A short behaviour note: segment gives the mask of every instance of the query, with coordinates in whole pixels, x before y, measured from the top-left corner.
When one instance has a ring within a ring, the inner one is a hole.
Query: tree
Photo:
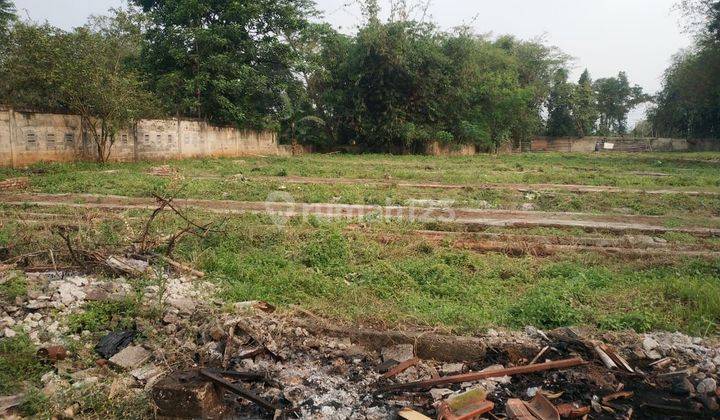
[[[661,136],[670,136],[696,138],[720,138],[720,70],[720,49],[706,46],[693,51],[686,51],[676,55],[671,66],[665,72],[662,90],[658,94],[656,100],[656,106],[648,112],[648,119],[652,122],[654,130]]]
[[[16,12],[14,4],[12,0],[0,0],[0,37],[6,35],[10,25],[16,18],[15,12]]]
[[[690,20],[691,30],[696,33],[695,45],[675,55],[671,65],[664,74],[663,87],[656,97],[656,106],[650,109],[647,116],[657,134],[664,136],[673,136],[693,138],[720,138],[720,0],[687,0],[681,4]]]
[[[94,143],[99,161],[104,163],[110,156],[111,150],[117,139],[117,134],[121,129],[130,127],[133,122],[143,117],[149,117],[155,114],[153,96],[145,90],[139,77],[134,70],[127,68],[126,63],[134,60],[133,54],[138,52],[137,45],[133,41],[137,35],[136,31],[128,33],[123,27],[125,15],[119,15],[120,20],[98,20],[97,25],[78,29],[69,35],[65,46],[68,47],[59,64],[59,72],[62,76],[59,86],[63,100],[70,111],[81,117],[83,129]]]
[[[7,59],[0,69],[1,80],[0,93],[2,100],[15,107],[45,111],[69,112],[80,116],[84,133],[94,145],[96,158],[101,162],[108,160],[119,129],[129,128],[136,119],[155,115],[155,105],[152,96],[143,88],[141,80],[131,66],[139,49],[137,42],[139,29],[131,24],[132,19],[127,12],[117,11],[114,17],[94,19],[91,24],[68,33],[47,25],[39,25],[20,23],[14,26],[11,32]]]
[[[617,77],[606,78],[597,80],[594,85],[597,96],[600,119],[598,131],[600,135],[625,134],[627,131],[627,116],[632,109],[641,103],[649,101],[650,97],[644,93],[641,87],[637,85],[631,86],[625,72],[620,72]]]
[[[307,19],[315,14],[311,0],[266,0],[244,1],[212,0],[133,0],[149,15],[150,23],[142,56],[143,67],[153,91],[159,96],[167,109],[177,115],[204,118],[214,123],[256,128],[277,128],[283,96],[295,80],[293,72],[294,52],[286,41],[286,37],[303,29],[308,24]]]
[[[679,7],[684,13],[686,20],[686,30],[696,35],[698,42],[720,42],[720,0],[680,0]]]
[[[576,126],[573,116],[573,94],[575,90],[573,86],[568,81],[568,72],[564,68],[556,71],[551,92],[548,101],[548,110],[547,133],[550,136],[560,137],[573,136],[577,134]]]
[[[597,101],[595,92],[593,88],[593,83],[589,71],[586,69],[581,75],[577,85],[574,87],[573,98],[573,118],[578,136],[587,136],[591,135],[595,132],[595,128],[598,118]]]

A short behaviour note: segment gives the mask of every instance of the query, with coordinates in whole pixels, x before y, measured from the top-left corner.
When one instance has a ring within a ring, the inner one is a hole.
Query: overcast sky
[[[677,0],[435,0],[429,11],[432,19],[445,29],[468,23],[480,33],[512,34],[524,39],[545,36],[546,41],[576,58],[574,77],[587,67],[594,78],[616,75],[621,70],[626,70],[631,81],[654,93],[660,88],[662,75],[672,55],[691,44],[691,38],[682,32],[678,24],[680,16],[672,9]],[[67,29],[83,24],[89,15],[102,13],[110,8],[124,5],[126,0],[14,0],[21,15],[37,21],[47,21],[54,25]],[[316,0],[328,21],[345,32],[353,32],[362,18],[354,0]],[[642,113],[636,110],[630,118],[634,122]]]

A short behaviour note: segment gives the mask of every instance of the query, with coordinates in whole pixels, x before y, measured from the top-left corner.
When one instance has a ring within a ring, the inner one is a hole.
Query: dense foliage
[[[0,66],[0,95],[3,101],[21,109],[36,109],[71,113],[81,116],[84,134],[95,146],[97,160],[103,161],[107,159],[119,131],[140,117],[153,115],[153,97],[142,87],[142,82],[134,68],[141,36],[135,16],[123,11],[116,11],[112,17],[93,18],[86,26],[67,32],[45,25],[18,23],[12,26]]]
[[[672,65],[665,71],[663,90],[658,94],[656,107],[650,111],[648,116],[656,135],[696,138],[720,138],[720,0],[695,0],[682,3],[686,10],[693,17],[697,39],[694,46],[677,54],[674,58]]]
[[[260,128],[273,127],[277,121],[277,111],[282,107],[281,96],[295,80],[292,71],[294,52],[285,40],[305,27],[308,19],[313,13],[312,4],[309,0],[257,0],[251,1],[183,0],[134,0],[150,18],[150,24],[143,47],[142,65],[152,90],[158,93],[167,110],[173,114],[205,118],[217,124],[232,124]]]
[[[525,41],[509,36],[494,37],[478,35],[465,26],[446,33],[431,23],[411,19],[404,2],[396,2],[389,20],[380,20],[378,1],[364,1],[364,21],[355,34],[342,34],[326,23],[317,23],[313,0],[132,0],[133,7],[94,19],[84,27],[68,32],[46,25],[15,21],[10,0],[0,0],[0,33],[7,33],[8,39],[0,45],[0,102],[23,108],[78,113],[84,117],[85,128],[98,145],[98,156],[107,155],[118,130],[138,118],[156,115],[202,118],[215,124],[279,131],[285,140],[326,148],[355,147],[361,150],[412,152],[423,151],[431,141],[451,146],[470,144],[484,150],[494,150],[511,141],[517,145],[535,135],[572,136],[626,134],[628,111],[649,98],[621,72],[617,76],[593,81],[586,69],[576,84],[569,81],[569,57],[540,40]],[[656,115],[678,114],[659,107]],[[706,65],[712,57],[703,55],[696,59]],[[673,130],[683,125],[672,121]]]

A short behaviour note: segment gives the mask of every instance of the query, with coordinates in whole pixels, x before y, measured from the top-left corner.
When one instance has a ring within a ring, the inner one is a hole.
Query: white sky
[[[632,83],[640,84],[648,93],[655,93],[661,87],[661,77],[673,54],[691,44],[691,37],[683,33],[678,25],[680,17],[672,8],[678,0],[435,0],[428,13],[444,30],[463,24],[470,24],[478,33],[511,34],[527,39],[544,36],[548,44],[554,45],[576,58],[574,78],[587,67],[594,78],[612,76],[625,69]],[[21,15],[37,21],[47,21],[54,25],[67,29],[83,24],[89,15],[102,13],[111,7],[118,7],[125,4],[125,0],[14,0]],[[345,32],[352,32],[360,22],[361,14],[355,0],[316,0],[319,8],[325,13],[325,19]],[[636,110],[631,116],[631,123],[642,117],[642,111]],[[388,0],[380,0],[385,5]]]

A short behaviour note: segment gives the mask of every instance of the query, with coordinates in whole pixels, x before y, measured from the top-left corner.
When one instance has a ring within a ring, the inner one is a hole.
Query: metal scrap
[[[629,398],[633,397],[634,393],[631,391],[620,391],[622,392],[617,392],[606,396],[602,398],[602,403],[607,403],[618,399]]]
[[[442,377],[435,379],[413,382],[402,384],[397,384],[381,387],[381,390],[386,391],[426,388],[442,385],[477,381],[485,379],[539,372],[548,370],[563,369],[579,366],[587,363],[581,358],[577,357],[568,359],[537,364],[495,370],[483,372],[472,372],[464,374]]]
[[[418,358],[412,358],[400,363],[399,363],[385,373],[379,378],[380,380],[387,379],[394,377],[400,374],[410,368],[417,365],[421,360]]]
[[[226,380],[212,371],[205,369],[200,369],[200,375],[210,380],[219,386],[263,407],[264,408],[274,413],[281,408],[257,395],[238,386]]]
[[[484,414],[491,412],[494,408],[494,403],[487,401],[487,392],[481,388],[477,388],[454,397],[446,401],[443,401],[438,404],[438,420],[467,420],[474,419]]]

